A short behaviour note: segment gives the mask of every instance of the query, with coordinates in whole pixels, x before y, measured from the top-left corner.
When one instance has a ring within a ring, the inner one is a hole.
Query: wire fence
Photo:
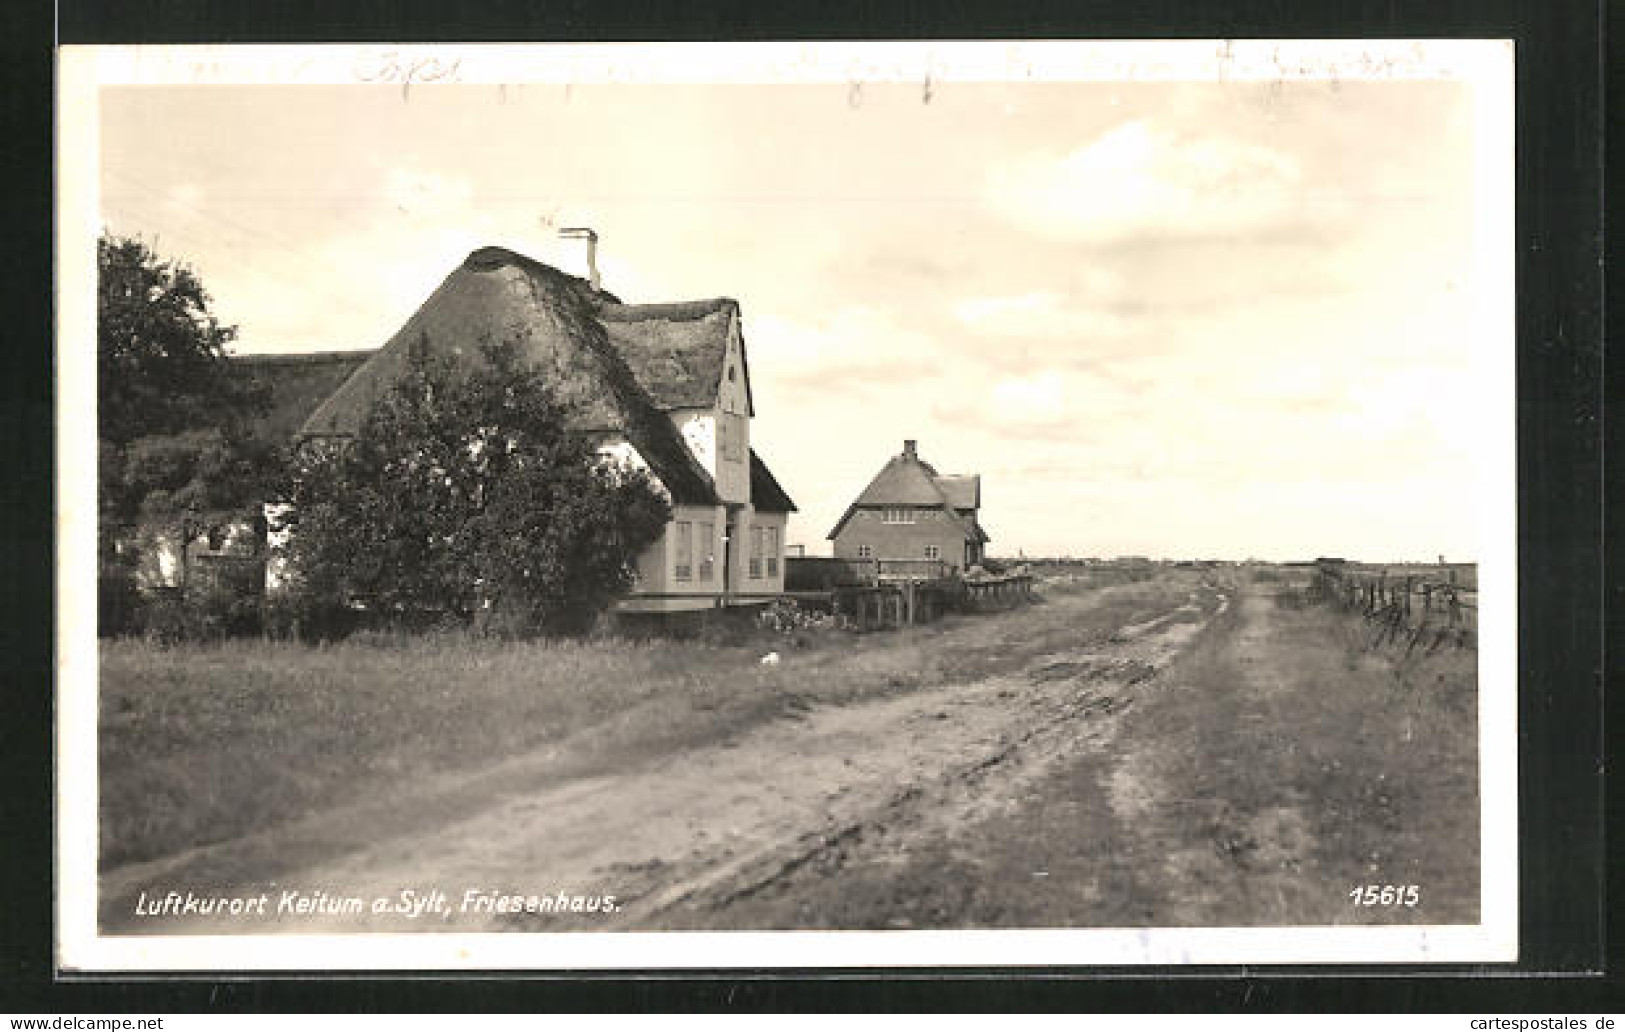
[[[1459,582],[1455,570],[1442,570],[1437,574],[1375,570],[1350,569],[1340,564],[1321,563],[1310,590],[1322,600],[1346,611],[1356,612],[1375,628],[1373,646],[1403,643],[1407,656],[1419,649],[1429,653],[1447,645],[1459,648],[1477,647],[1477,590]]]

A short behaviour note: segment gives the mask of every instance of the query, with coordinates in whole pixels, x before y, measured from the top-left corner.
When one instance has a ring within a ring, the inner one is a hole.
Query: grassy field
[[[1166,593],[1186,591],[1188,577],[1099,588],[1084,582],[1052,585],[1052,593],[1099,591],[1084,626],[1048,615],[1045,606],[989,616],[948,618],[938,623],[887,634],[748,635],[733,644],[681,641],[500,642],[455,636],[408,638],[364,637],[322,648],[287,642],[245,641],[163,648],[132,640],[101,645],[99,702],[100,858],[104,868],[235,838],[366,798],[410,795],[425,779],[480,768],[555,745],[582,759],[582,770],[609,770],[688,746],[717,740],[813,705],[843,704],[874,695],[968,681],[1018,668],[1036,648],[1109,632]],[[783,651],[783,663],[765,667],[758,661],[768,649]]]

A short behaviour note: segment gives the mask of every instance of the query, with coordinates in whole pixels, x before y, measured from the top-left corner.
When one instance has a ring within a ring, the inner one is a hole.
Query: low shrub
[[[851,623],[844,615],[833,612],[824,612],[802,607],[794,599],[778,599],[765,607],[757,614],[756,622],[763,629],[782,634],[791,634],[801,631],[827,631],[848,629]]]
[[[226,588],[205,585],[186,590],[171,588],[149,590],[142,598],[137,610],[138,617],[132,631],[156,644],[171,645],[183,642],[203,642],[257,635],[264,629],[260,599],[241,595]]]
[[[330,642],[342,640],[350,636],[362,625],[362,612],[335,600],[319,600],[303,599],[282,593],[266,601],[264,612],[264,629],[267,635],[277,639],[302,641],[307,643]]]
[[[139,631],[142,614],[142,600],[132,572],[123,568],[99,573],[97,587],[98,637],[115,637],[133,634]]]

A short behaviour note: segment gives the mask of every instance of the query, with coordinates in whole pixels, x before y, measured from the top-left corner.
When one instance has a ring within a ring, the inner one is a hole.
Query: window
[[[914,511],[904,507],[890,507],[885,510],[883,519],[885,523],[896,524],[911,524],[915,522]]]
[[[779,573],[779,528],[773,526],[765,527],[766,540],[765,545],[766,573],[769,578],[777,577]]]
[[[676,552],[674,573],[677,580],[690,580],[692,576],[692,560],[693,554],[692,523],[685,521],[675,523],[675,544]]]
[[[764,539],[763,527],[752,525],[750,533],[749,577],[756,580],[762,576],[762,566]]]
[[[699,563],[698,580],[708,582],[714,578],[714,522],[700,522],[696,524],[698,552],[701,558]]]
[[[867,545],[859,545],[857,549],[858,558],[863,559],[873,558],[873,550],[871,546]]]
[[[928,559],[941,559],[941,554],[940,547],[936,545],[925,545],[925,557]]]

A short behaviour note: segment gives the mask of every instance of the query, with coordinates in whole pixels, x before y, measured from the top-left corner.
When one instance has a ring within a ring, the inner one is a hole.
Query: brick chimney
[[[914,439],[904,439],[903,456],[910,459],[917,459],[917,441]]]

